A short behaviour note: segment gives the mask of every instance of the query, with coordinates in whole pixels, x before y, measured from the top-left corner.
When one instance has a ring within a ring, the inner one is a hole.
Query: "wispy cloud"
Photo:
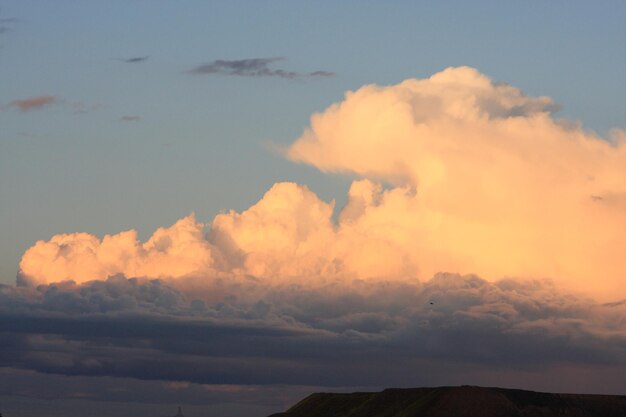
[[[138,57],[122,58],[116,58],[116,60],[121,61],[127,63],[136,63],[143,62],[149,59],[149,56],[136,56]]]
[[[54,95],[42,95],[38,96],[33,96],[14,100],[5,105],[0,105],[0,111],[8,110],[12,108],[19,110],[21,112],[29,112],[32,110],[39,110],[45,107],[56,106],[61,106],[62,108],[69,109],[75,114],[82,114],[89,113],[96,110],[101,107],[101,104],[91,104],[80,101],[74,101]]]
[[[125,115],[121,117],[120,118],[119,120],[123,122],[137,122],[141,120],[142,119],[141,116],[133,115]]]
[[[65,105],[72,109],[74,114],[86,114],[97,110],[103,105],[99,104],[91,104],[85,103],[81,101],[76,101],[72,102],[64,102]]]
[[[309,76],[314,77],[331,77],[335,75],[335,73],[333,72],[321,70],[317,70],[308,74]]]
[[[252,77],[274,77],[290,79],[324,77],[330,77],[336,75],[332,72],[319,70],[306,73],[286,70],[278,68],[269,68],[272,63],[286,60],[282,57],[271,57],[269,58],[256,58],[236,60],[216,60],[212,62],[200,65],[188,71],[193,74],[218,74],[231,76]]]
[[[40,96],[35,96],[22,99],[16,99],[9,103],[9,107],[17,107],[21,112],[25,112],[36,109],[40,109],[46,106],[48,106],[59,102],[59,100],[56,96],[46,95]]]
[[[6,24],[12,24],[17,22],[17,18],[0,18],[0,35],[5,33],[11,30],[11,28]]]

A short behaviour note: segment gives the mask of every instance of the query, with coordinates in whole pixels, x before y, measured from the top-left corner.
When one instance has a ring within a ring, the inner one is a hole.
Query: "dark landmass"
[[[370,393],[362,392],[344,394],[330,393],[316,393],[307,397],[285,412],[274,414],[269,417],[553,417],[626,417],[626,396],[608,395],[564,394],[543,393],[523,390],[462,386],[456,387],[422,388],[408,389],[387,389],[381,392]]]

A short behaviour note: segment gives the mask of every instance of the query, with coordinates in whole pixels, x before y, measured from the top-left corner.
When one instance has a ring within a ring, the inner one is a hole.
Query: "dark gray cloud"
[[[42,374],[34,371],[12,368],[0,368],[0,393],[21,393],[30,397],[53,400],[68,398],[75,398],[105,401],[151,403],[164,404],[182,402],[186,404],[217,404],[227,402],[237,402],[241,404],[251,404],[284,407],[315,390],[321,387],[309,386],[298,386],[290,390],[285,387],[260,385],[241,386],[222,384],[207,385],[178,381],[139,380],[127,378],[109,377],[71,376],[52,374]],[[285,403],[279,393],[289,391],[290,402]],[[125,389],[119,389],[122,385]]]
[[[330,77],[336,75],[332,72],[320,70],[306,73],[269,68],[271,65],[277,62],[285,60],[283,57],[272,57],[270,58],[258,58],[235,60],[218,60],[205,64],[199,65],[188,72],[194,74],[217,74],[233,76],[252,77],[275,77],[291,79],[323,77]]]
[[[0,18],[0,35],[10,31],[12,29],[10,25],[19,21],[15,18]]]
[[[378,386],[421,385],[505,381],[510,385],[525,379],[527,388],[535,388],[549,380],[553,388],[566,386],[599,392],[614,392],[618,381],[608,378],[598,386],[568,379],[572,372],[606,374],[605,369],[626,371],[625,304],[600,304],[562,292],[548,281],[503,280],[491,283],[474,276],[442,274],[423,284],[376,282],[333,283],[315,288],[293,285],[266,289],[254,280],[234,283],[193,279],[173,281],[127,279],[121,276],[80,285],[69,282],[36,287],[0,287],[0,366],[54,374],[188,382],[198,384],[351,386],[369,384]]]
[[[335,73],[334,72],[319,70],[318,71],[314,71],[308,74],[309,76],[314,77],[331,77],[335,75]]]
[[[115,58],[118,60],[127,63],[138,63],[143,62],[148,60],[150,56],[135,56],[137,57],[123,58]]]
[[[131,415],[139,417],[150,417],[174,414],[178,405],[182,405],[184,414],[193,416],[216,415],[224,417],[247,417],[256,416],[263,417],[286,409],[300,399],[324,388],[313,386],[290,386],[247,385],[243,386],[222,384],[210,385],[176,381],[140,380],[131,378],[78,376],[70,376],[55,374],[46,374],[33,371],[13,368],[0,368],[0,400],[2,415],[32,417],[44,415],[64,417],[86,415],[97,417],[106,417],[114,415]],[[361,387],[344,387],[351,391],[362,389]]]

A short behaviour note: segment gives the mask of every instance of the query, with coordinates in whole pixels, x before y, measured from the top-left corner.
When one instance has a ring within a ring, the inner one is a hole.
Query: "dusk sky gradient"
[[[315,391],[376,390],[384,387],[477,384],[565,392],[626,394],[626,106],[626,25],[624,1],[443,2],[131,1],[0,0],[0,267],[0,412],[5,416],[53,416],[164,415],[182,403],[187,415],[266,416]]]

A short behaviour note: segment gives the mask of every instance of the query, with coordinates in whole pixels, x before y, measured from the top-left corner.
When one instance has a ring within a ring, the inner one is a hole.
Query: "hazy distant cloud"
[[[335,73],[334,72],[318,70],[319,71],[316,71],[309,73],[309,76],[314,77],[331,77],[335,75]]]
[[[117,58],[115,59],[126,63],[136,63],[143,62],[149,59],[149,56],[136,56],[138,57],[122,58]]]
[[[120,118],[119,120],[123,122],[137,122],[141,120],[142,119],[141,116],[135,115],[125,115],[121,117]]]
[[[273,57],[271,58],[257,58],[237,60],[216,60],[210,63],[200,65],[188,72],[195,74],[216,74],[247,77],[275,77],[291,79],[318,77],[329,77],[335,74],[332,72],[319,70],[308,73],[303,73],[278,69],[273,69],[269,66],[276,62],[286,60],[282,57]]]
[[[0,34],[3,34],[11,30],[11,27],[6,24],[12,24],[18,21],[16,18],[0,18]]]
[[[70,110],[75,114],[82,114],[89,113],[96,110],[102,106],[99,104],[88,104],[81,101],[74,101],[56,96],[48,95],[41,96],[35,96],[22,99],[16,99],[4,106],[0,106],[0,110],[15,108],[22,112],[28,112],[32,110],[40,109],[54,105],[58,105]]]
[[[85,114],[93,112],[102,107],[102,105],[97,103],[95,104],[88,104],[81,101],[75,101],[71,102],[67,101],[64,101],[64,104],[72,110],[74,114]]]
[[[71,376],[39,373],[27,370],[12,368],[0,368],[0,390],[3,396],[3,415],[9,415],[5,402],[7,395],[16,394],[31,399],[46,399],[58,401],[64,398],[79,398],[98,401],[119,403],[127,408],[129,403],[164,403],[185,404],[184,411],[192,404],[212,404],[214,409],[216,404],[225,402],[243,404],[260,404],[277,407],[284,409],[312,392],[321,391],[320,387],[301,386],[292,388],[284,386],[266,386],[260,385],[244,386],[217,384],[213,385],[195,384],[183,381],[165,381],[107,377]],[[107,413],[102,415],[128,415],[128,409],[118,413]],[[42,415],[52,415],[43,411]],[[288,393],[286,403],[284,396]]]
[[[60,101],[56,96],[46,95],[42,96],[35,96],[22,99],[17,99],[9,103],[9,106],[16,107],[22,112],[26,112],[31,110],[38,109],[57,103]]]

